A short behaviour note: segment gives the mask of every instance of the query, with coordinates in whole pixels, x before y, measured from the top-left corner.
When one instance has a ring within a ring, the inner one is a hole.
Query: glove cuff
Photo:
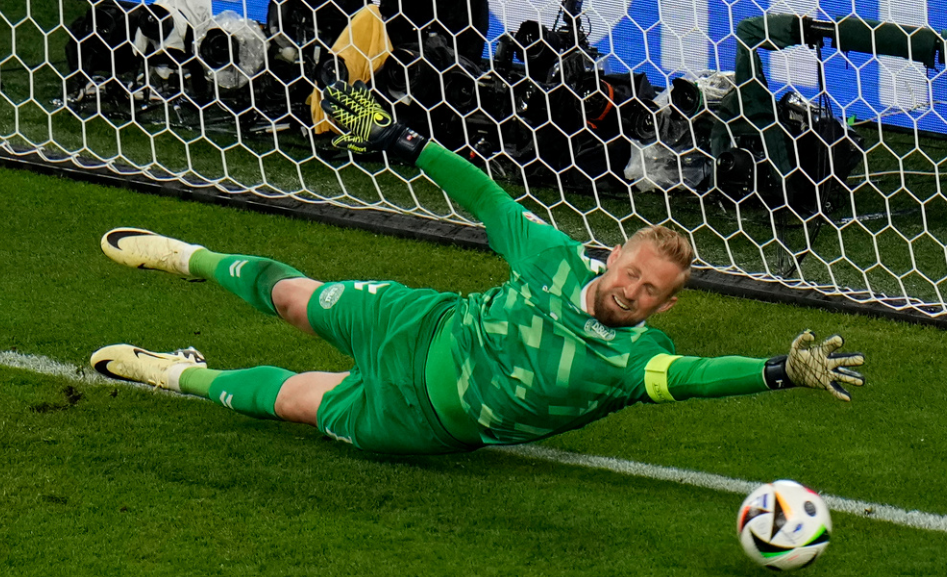
[[[790,388],[796,386],[790,379],[786,370],[787,355],[781,355],[767,360],[765,364],[763,373],[765,382],[769,389],[773,390]]]
[[[400,133],[395,137],[393,141],[387,148],[389,152],[409,162],[414,165],[421,153],[428,140],[427,138],[419,134],[407,126],[399,125]]]

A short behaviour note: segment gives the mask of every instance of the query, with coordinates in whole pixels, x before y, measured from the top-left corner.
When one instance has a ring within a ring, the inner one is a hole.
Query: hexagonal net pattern
[[[319,109],[320,87],[339,78],[365,81],[395,117],[480,166],[529,209],[593,248],[619,244],[642,225],[664,223],[685,232],[695,246],[698,267],[936,317],[947,313],[947,199],[941,189],[941,166],[947,167],[943,26],[947,28],[947,12],[925,2],[806,0],[448,0],[384,0],[365,6],[364,0],[160,0],[144,3],[109,0],[64,3],[12,0],[0,6],[0,141],[8,154],[38,153],[46,159],[283,203],[325,204],[392,212],[472,226],[477,225],[420,171],[383,155],[356,157],[331,147],[334,129]]]

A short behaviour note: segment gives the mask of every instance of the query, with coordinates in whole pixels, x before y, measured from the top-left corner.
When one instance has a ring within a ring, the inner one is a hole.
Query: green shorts
[[[315,291],[308,305],[309,322],[315,333],[344,353],[353,357],[355,364],[348,377],[324,396],[317,415],[318,428],[327,435],[368,451],[397,454],[432,454],[468,451],[476,448],[461,443],[449,435],[438,420],[427,393],[424,376],[426,359],[433,336],[438,326],[454,309],[459,295],[426,289],[411,289],[395,282],[376,281],[370,282],[345,281],[325,284]]]

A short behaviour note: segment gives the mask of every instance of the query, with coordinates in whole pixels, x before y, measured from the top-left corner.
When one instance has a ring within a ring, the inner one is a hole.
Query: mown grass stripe
[[[594,469],[601,469],[627,475],[677,483],[737,494],[747,494],[756,488],[760,483],[708,473],[642,463],[607,457],[584,455],[533,445],[508,446],[493,449],[529,458]],[[918,511],[908,511],[892,506],[828,495],[821,495],[831,510],[892,523],[906,527],[943,532],[947,532],[947,516]],[[94,385],[113,384],[117,382],[79,366],[61,363],[45,356],[27,355],[12,351],[0,351],[0,366],[25,370]],[[161,390],[157,392],[198,400],[202,400],[197,397]],[[122,383],[152,390],[150,386],[133,383]]]

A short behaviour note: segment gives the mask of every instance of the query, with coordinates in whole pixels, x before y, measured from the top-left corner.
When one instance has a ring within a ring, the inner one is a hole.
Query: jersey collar
[[[583,253],[583,258],[587,261],[589,270],[596,275],[584,286],[580,294],[580,304],[581,310],[587,314],[591,315],[588,309],[587,302],[587,294],[591,284],[606,270],[606,264],[596,259],[590,258]]]

